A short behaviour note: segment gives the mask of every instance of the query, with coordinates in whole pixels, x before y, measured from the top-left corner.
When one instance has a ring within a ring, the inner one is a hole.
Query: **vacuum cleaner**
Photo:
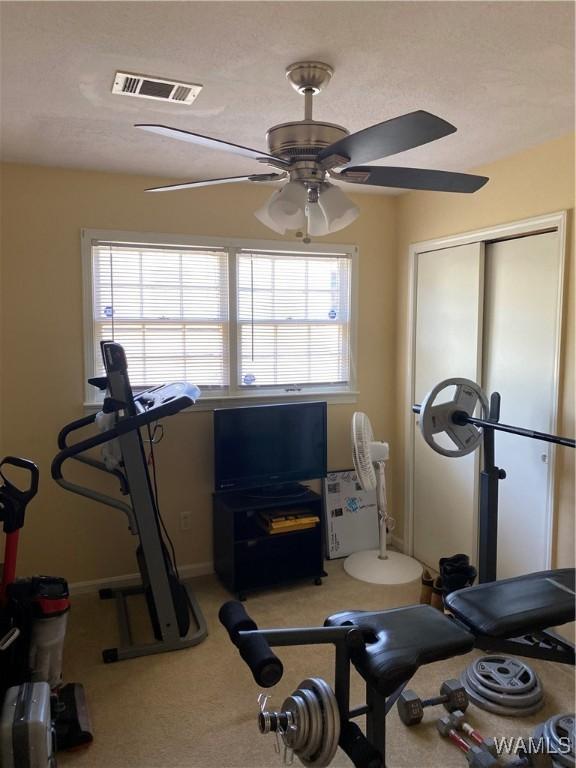
[[[55,752],[79,747],[90,743],[93,739],[83,686],[78,683],[62,684],[62,658],[70,603],[67,581],[61,577],[37,576],[16,580],[16,569],[19,534],[24,524],[27,505],[37,493],[39,478],[38,466],[26,459],[9,456],[0,461],[0,518],[5,536],[5,546],[0,585],[0,693],[4,700],[0,717],[0,763],[4,766],[28,765],[32,768],[53,768],[56,764]],[[19,487],[6,477],[5,470],[12,466],[11,474],[27,475],[29,480],[26,488]]]

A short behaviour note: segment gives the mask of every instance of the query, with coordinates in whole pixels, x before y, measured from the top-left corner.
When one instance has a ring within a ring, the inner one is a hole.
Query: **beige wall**
[[[271,193],[271,189],[232,186],[163,195],[146,195],[143,190],[159,179],[8,164],[3,167],[2,290],[3,356],[2,398],[5,451],[28,456],[39,462],[42,474],[40,497],[32,504],[22,542],[21,573],[44,572],[66,575],[70,581],[89,580],[135,572],[133,544],[120,513],[63,491],[52,482],[49,471],[59,427],[83,414],[82,295],[80,236],[81,227],[269,239],[272,234],[255,220],[252,213]],[[394,330],[396,322],[396,275],[395,200],[363,194],[354,199],[362,211],[357,223],[331,238],[333,242],[355,243],[360,247],[359,289],[362,299],[359,309],[358,384],[361,393],[357,404],[329,406],[329,467],[350,467],[349,422],[356,406],[370,414],[377,434],[390,435],[394,424]],[[176,544],[179,564],[203,564],[211,560],[212,433],[210,412],[180,414],[166,422],[166,435],[158,450],[161,507]],[[70,474],[102,487],[100,477],[79,466],[70,468]],[[194,510],[193,530],[179,531],[179,512]]]
[[[568,245],[566,271],[566,289],[564,305],[559,432],[572,437],[575,432],[575,393],[574,370],[575,336],[574,329],[574,210],[575,202],[574,179],[574,135],[569,135],[476,170],[490,177],[490,182],[481,191],[471,196],[464,195],[413,193],[400,197],[398,203],[398,312],[396,401],[399,405],[395,429],[398,439],[392,483],[399,518],[403,507],[404,474],[405,414],[409,405],[406,401],[408,294],[409,272],[408,249],[410,244],[558,211],[568,209]],[[574,565],[574,450],[558,447],[557,490],[557,511],[554,541],[554,564],[560,567]]]
[[[1,434],[3,451],[37,459],[42,471],[41,493],[31,506],[22,546],[20,573],[44,571],[66,575],[73,582],[135,572],[132,541],[121,514],[65,492],[54,484],[48,472],[60,426],[83,414],[83,382],[80,232],[81,227],[270,239],[270,233],[251,215],[271,191],[253,186],[217,187],[162,196],[144,194],[143,189],[158,179],[7,164],[2,167],[1,300]],[[391,440],[390,505],[401,533],[404,478],[404,443],[407,309],[409,244],[569,208],[569,251],[565,308],[560,429],[565,434],[574,434],[574,139],[567,136],[483,168],[492,181],[475,196],[416,193],[394,198],[359,194],[355,199],[362,213],[355,224],[331,238],[333,242],[349,242],[360,246],[358,380],[360,394],[357,404],[329,406],[329,465],[334,468],[350,466],[349,422],[354,409],[366,410],[377,434]],[[175,540],[180,564],[205,564],[211,560],[212,413],[208,412],[180,414],[166,422],[166,439],[158,448],[161,506]],[[574,562],[574,452],[559,449],[555,562],[560,566]],[[193,509],[196,523],[192,531],[179,531],[179,512]],[[103,487],[101,479],[76,466],[73,475]]]

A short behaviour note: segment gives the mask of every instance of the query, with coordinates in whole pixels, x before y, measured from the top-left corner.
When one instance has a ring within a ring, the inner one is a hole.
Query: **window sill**
[[[347,404],[357,403],[359,391],[344,391],[340,392],[328,391],[317,391],[310,393],[293,392],[268,394],[256,393],[249,395],[244,394],[221,396],[205,396],[200,398],[194,406],[181,412],[184,413],[192,413],[200,411],[211,411],[218,408],[237,407],[248,405],[283,403],[288,401],[295,402],[326,401],[328,405]],[[93,402],[84,402],[84,410],[86,414],[94,413],[101,409],[103,403]]]

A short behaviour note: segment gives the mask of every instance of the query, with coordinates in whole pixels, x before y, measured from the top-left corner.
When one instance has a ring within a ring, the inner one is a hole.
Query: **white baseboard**
[[[110,587],[116,587],[133,586],[141,582],[140,574],[134,573],[123,575],[88,581],[77,582],[69,584],[70,593],[74,595],[96,592],[101,588]],[[184,579],[188,579],[200,576],[208,575],[214,573],[213,561],[204,563],[191,564],[178,567],[179,574]]]
[[[393,548],[399,552],[404,553],[404,540],[392,534],[390,538],[390,542]]]

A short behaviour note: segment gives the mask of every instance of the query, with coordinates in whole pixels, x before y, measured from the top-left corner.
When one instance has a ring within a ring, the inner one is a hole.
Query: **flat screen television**
[[[305,402],[290,404],[267,405],[214,410],[215,490],[246,489],[296,483],[300,481],[325,477],[327,470],[327,411],[325,402]]]

